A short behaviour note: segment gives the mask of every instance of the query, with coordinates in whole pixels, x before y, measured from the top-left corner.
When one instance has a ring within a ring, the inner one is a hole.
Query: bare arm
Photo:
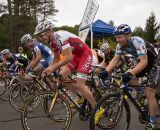
[[[117,65],[120,61],[120,56],[119,55],[115,55],[109,64],[106,69],[110,74]]]
[[[145,56],[139,56],[140,61],[134,68],[129,70],[129,72],[130,72],[134,75],[138,74],[140,72],[147,66],[148,62],[148,60],[147,55],[143,55]]]
[[[64,58],[60,59],[60,55],[58,51],[58,53],[54,53],[54,60],[51,67],[52,67],[53,70],[55,70],[61,67],[62,66],[63,66],[68,63],[72,61],[73,59],[73,57],[72,52],[70,47],[67,48],[63,50],[62,49],[62,54],[60,54],[64,56],[62,57]]]
[[[33,55],[32,59],[29,65],[32,69],[33,64],[32,66],[33,62],[34,64],[35,59],[35,55]]]
[[[108,65],[105,63],[105,59],[103,59],[103,61],[99,64],[102,65],[104,67]]]
[[[36,67],[39,63],[41,59],[41,52],[40,51],[36,51],[36,53],[33,57],[32,62],[31,60],[30,67],[32,68]]]

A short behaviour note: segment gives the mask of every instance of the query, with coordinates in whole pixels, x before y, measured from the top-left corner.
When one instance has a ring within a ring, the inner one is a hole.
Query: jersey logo
[[[92,58],[93,57],[89,56],[88,57],[83,66],[82,65],[82,70],[83,70],[87,71],[88,69],[89,68],[90,68],[92,60]]]

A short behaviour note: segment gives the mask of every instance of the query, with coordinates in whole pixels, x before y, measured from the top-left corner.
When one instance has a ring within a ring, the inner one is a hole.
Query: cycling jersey
[[[46,59],[47,58],[52,55],[52,52],[50,48],[43,44],[38,42],[36,42],[32,51],[33,54],[36,55],[36,52],[39,51],[41,52],[42,58]]]
[[[10,54],[10,57],[6,59],[7,63],[8,63],[8,67],[9,67],[13,64],[14,64],[15,61],[18,61],[16,56],[14,54]]]
[[[148,42],[143,40],[142,38],[135,36],[136,37],[131,37],[131,40],[128,42],[127,47],[123,48],[118,44],[116,48],[116,50],[115,54],[117,55],[130,54],[136,57],[143,56],[143,55],[147,55],[148,57],[148,63],[147,67],[139,74],[142,76],[144,75],[144,73],[148,72],[152,67],[156,61],[158,57],[156,53],[152,44]]]
[[[79,37],[73,34],[66,31],[56,31],[58,32],[54,32],[53,34],[55,38],[54,42],[51,42],[50,45],[54,52],[60,52],[65,49],[69,47],[71,47],[72,52],[73,56],[73,61],[70,63],[66,65],[70,70],[72,72],[76,69],[78,73],[79,76],[77,77],[86,79],[90,69],[91,69],[92,57],[91,49],[82,41],[81,41]]]
[[[54,56],[50,48],[43,44],[38,42],[36,42],[32,51],[33,54],[36,55],[36,52],[39,51],[41,52],[42,58],[39,64],[39,66],[43,67],[44,68],[48,67],[50,64],[51,66],[51,64],[53,60]]]

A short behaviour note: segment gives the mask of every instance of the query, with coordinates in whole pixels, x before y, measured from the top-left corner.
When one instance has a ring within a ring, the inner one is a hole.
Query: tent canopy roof
[[[93,36],[96,37],[101,37],[112,36],[113,34],[114,28],[116,27],[111,26],[113,25],[108,24],[103,21],[99,19],[92,24],[92,28]]]

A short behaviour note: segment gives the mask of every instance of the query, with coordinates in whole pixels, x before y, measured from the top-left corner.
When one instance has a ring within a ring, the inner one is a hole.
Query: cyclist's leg
[[[85,85],[86,79],[81,78],[77,77],[77,86],[76,84],[77,89],[81,92],[82,95],[91,105],[93,109],[96,103],[96,101],[92,93],[86,84]]]
[[[92,93],[88,87],[85,83],[88,77],[88,75],[92,67],[91,62],[92,64],[92,54],[88,54],[88,52],[86,55],[82,55],[84,56],[79,58],[79,62],[77,70],[77,86],[76,86],[77,88],[81,93],[84,98],[85,98],[91,105],[93,109],[96,103],[96,101]]]
[[[74,71],[75,70],[70,69],[68,65],[61,67],[61,69],[60,73],[62,76],[63,80],[70,80],[70,78],[68,77],[70,73]],[[77,94],[76,84],[74,83],[66,83],[66,86],[72,93]]]
[[[146,90],[145,88],[146,95],[148,102],[150,117],[150,122],[155,122],[156,118],[155,120],[156,113],[158,106],[158,105],[155,98],[155,94],[156,90],[155,89],[157,86],[155,83],[156,78],[157,74],[157,67],[155,64],[149,72],[148,75],[148,80]]]
[[[155,89],[148,86],[148,88],[147,86],[145,90],[146,96],[148,101],[149,109],[150,116],[155,116],[158,104],[157,106],[157,103],[155,97]]]

